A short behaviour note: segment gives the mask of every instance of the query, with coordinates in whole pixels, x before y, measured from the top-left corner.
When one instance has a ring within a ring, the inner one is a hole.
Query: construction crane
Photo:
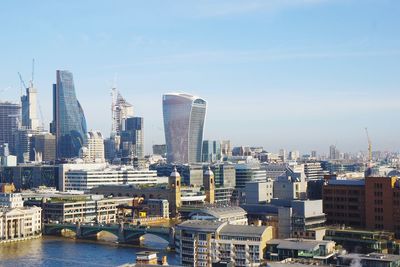
[[[369,168],[372,167],[372,143],[369,135],[368,128],[365,128],[365,130],[368,142],[368,166]]]

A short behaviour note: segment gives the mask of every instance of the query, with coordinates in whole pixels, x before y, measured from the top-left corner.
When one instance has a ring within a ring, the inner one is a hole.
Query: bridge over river
[[[76,233],[76,237],[82,239],[92,239],[97,238],[97,234],[103,231],[110,233],[114,235],[118,238],[118,243],[131,244],[137,244],[140,242],[140,238],[146,234],[151,234],[159,237],[169,242],[169,248],[173,248],[174,246],[175,231],[173,227],[153,226],[142,226],[118,224],[67,224],[45,223],[42,230],[44,235],[61,235],[63,230],[68,230],[72,231]]]

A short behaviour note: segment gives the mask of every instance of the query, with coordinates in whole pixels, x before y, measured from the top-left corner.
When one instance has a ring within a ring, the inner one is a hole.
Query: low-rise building
[[[310,259],[314,261],[318,261],[322,263],[328,263],[332,259],[335,254],[335,242],[331,241],[317,241],[311,240],[289,239],[274,239],[267,242],[267,259],[274,261],[281,261],[288,258],[301,258]]]
[[[374,267],[391,267],[400,266],[400,255],[374,253],[366,254],[349,253],[351,254],[339,255],[337,258],[337,262],[336,266],[339,267],[353,266]]]

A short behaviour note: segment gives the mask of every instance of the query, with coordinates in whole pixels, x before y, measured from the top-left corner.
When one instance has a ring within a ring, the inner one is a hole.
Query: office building
[[[85,165],[81,165],[82,169],[75,168],[65,172],[65,191],[74,190],[87,191],[95,187],[102,185],[117,185],[128,184],[132,185],[147,184],[157,184],[158,180],[156,171],[144,170],[137,170],[132,167],[126,166],[99,166],[99,168],[86,167]]]
[[[360,229],[365,228],[366,213],[365,200],[365,179],[359,179],[344,180],[336,179],[329,179],[323,187],[323,198],[324,212],[327,217],[327,223],[331,225],[343,225]]]
[[[194,211],[188,215],[190,220],[205,220],[209,221],[228,222],[229,224],[242,225],[248,225],[247,214],[245,210],[241,208],[236,206],[230,207],[210,207]]]
[[[263,261],[267,241],[272,239],[272,228],[263,226],[233,225],[226,222],[222,222],[202,220],[188,220],[176,226],[176,250],[182,266],[214,266],[214,264],[222,261],[231,262],[236,266],[259,266]]]
[[[81,148],[85,142],[87,130],[85,116],[82,108],[76,96],[72,72],[61,70],[57,70],[56,76],[57,80],[56,84],[53,85],[53,121],[51,127],[52,132],[56,137],[56,148],[57,158],[71,158],[78,157]]]
[[[113,98],[112,107],[112,131],[111,136],[120,136],[121,132],[124,130],[125,122],[126,119],[134,116],[134,113],[133,106],[125,100],[122,96],[117,90],[116,88],[113,88],[112,93]]]
[[[15,148],[14,135],[15,131],[19,128],[21,105],[8,102],[0,102],[0,144],[2,145],[6,143],[8,144],[11,153],[15,153]]]
[[[124,120],[125,125],[124,129],[121,133],[120,148],[122,152],[122,157],[134,158],[135,157],[140,159],[144,159],[144,119],[141,117],[131,117]]]
[[[291,200],[294,199],[307,199],[307,184],[305,175],[302,169],[298,169],[294,167],[288,167],[284,173],[277,177],[273,183],[273,194],[274,198]]]
[[[221,149],[222,157],[231,157],[232,155],[232,151],[231,144],[230,140],[222,140],[221,143]]]
[[[164,144],[156,144],[152,146],[153,150],[153,154],[156,155],[160,155],[164,157],[166,156],[166,145]]]
[[[246,204],[253,204],[266,203],[270,202],[273,197],[273,183],[271,180],[264,182],[247,182],[245,185]]]
[[[221,142],[220,141],[212,140],[204,140],[203,142],[202,157],[202,161],[211,163],[214,162],[221,160],[222,156],[221,146]]]
[[[32,148],[32,138],[36,132],[36,131],[25,128],[20,128],[22,129],[19,129],[14,132],[15,152],[17,159],[18,163],[25,163],[30,161],[30,156]]]
[[[87,163],[91,162],[95,162],[100,163],[105,162],[104,147],[104,140],[102,134],[98,131],[89,131],[86,135],[86,139],[84,145],[81,149],[80,153],[80,157]]]
[[[40,162],[48,162],[55,161],[56,157],[56,139],[54,135],[49,133],[39,133],[41,134],[36,134],[32,136],[32,140],[31,145],[32,146],[30,159],[31,161]]]
[[[201,162],[203,137],[203,133],[206,111],[206,101],[198,97],[187,94],[179,93],[171,93],[163,95],[163,112],[165,137],[167,148],[167,163],[192,163]]]
[[[26,90],[26,94],[22,96],[21,97],[22,117],[21,124],[22,128],[36,130],[39,128],[39,121],[37,115],[37,91],[33,86],[33,82],[31,81],[29,86]]]
[[[157,171],[157,175],[162,177],[165,176],[169,176],[173,171],[175,167],[180,174],[182,178],[182,184],[185,185],[192,185],[199,186],[203,185],[203,167],[202,165],[194,164],[181,164],[177,165],[171,164],[157,164],[150,166],[151,171],[152,170],[156,170]]]
[[[259,163],[251,161],[251,162],[242,163],[238,164],[235,165],[236,179],[236,188],[240,188],[244,189],[247,182],[266,182],[266,171],[260,167]]]
[[[329,159],[332,160],[337,160],[339,159],[339,155],[340,153],[338,149],[337,149],[335,145],[331,145],[329,148]]]
[[[25,189],[29,189],[41,186],[54,187],[58,189],[59,187],[59,166],[57,165],[19,164],[17,167],[16,163],[14,166],[5,166],[1,168],[0,174],[0,178],[2,183],[13,183],[17,190]]]

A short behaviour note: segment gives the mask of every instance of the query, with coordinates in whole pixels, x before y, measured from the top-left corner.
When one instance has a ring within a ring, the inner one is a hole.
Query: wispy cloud
[[[125,68],[148,65],[175,65],[192,63],[197,64],[230,64],[251,63],[286,60],[312,60],[329,59],[352,58],[382,57],[387,56],[400,56],[400,49],[391,49],[387,50],[371,50],[357,51],[353,50],[343,51],[288,51],[266,50],[254,50],[248,51],[244,50],[232,51],[221,50],[211,51],[201,51],[186,53],[179,53],[170,55],[145,58],[134,63],[109,65],[103,67],[107,69],[120,68]]]
[[[239,15],[244,14],[258,12],[272,12],[279,11],[284,9],[316,5],[323,3],[328,2],[328,0],[245,0],[247,1],[239,0],[218,1],[212,0],[206,0],[204,1],[198,1],[194,8],[194,16],[201,17],[219,17]]]

